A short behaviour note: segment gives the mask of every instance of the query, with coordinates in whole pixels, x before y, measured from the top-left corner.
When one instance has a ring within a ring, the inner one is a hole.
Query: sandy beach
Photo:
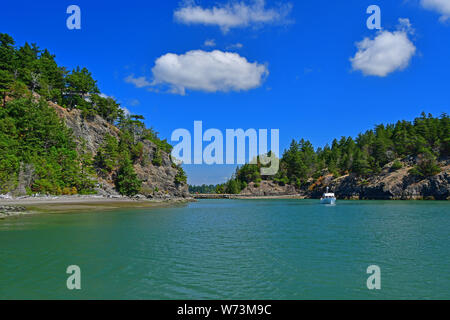
[[[32,197],[10,198],[0,198],[0,218],[8,217],[26,214],[39,213],[60,213],[83,212],[111,210],[131,208],[153,208],[182,205],[195,200],[191,198],[146,199],[135,199],[123,197],[117,198],[110,198],[94,196],[57,196],[53,197]]]

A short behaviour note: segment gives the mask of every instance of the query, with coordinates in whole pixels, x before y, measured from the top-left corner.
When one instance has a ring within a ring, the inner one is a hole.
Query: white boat
[[[336,202],[336,198],[334,193],[329,193],[328,190],[329,189],[327,186],[326,192],[325,192],[320,200],[320,203],[323,204],[335,204]]]

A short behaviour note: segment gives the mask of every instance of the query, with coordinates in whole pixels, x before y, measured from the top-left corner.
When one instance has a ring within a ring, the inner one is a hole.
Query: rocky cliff
[[[439,164],[442,170],[439,174],[429,177],[419,178],[410,174],[409,171],[416,163],[416,159],[412,158],[402,160],[402,168],[395,170],[392,167],[393,162],[386,165],[378,175],[373,176],[366,178],[357,177],[356,175],[346,175],[336,178],[331,175],[326,175],[315,181],[311,181],[301,189],[297,189],[291,185],[280,186],[272,181],[263,181],[259,184],[250,183],[241,193],[242,195],[265,196],[276,196],[297,194],[310,198],[320,198],[325,191],[327,187],[336,194],[337,199],[390,199],[395,200],[399,199],[406,200],[432,199],[439,200],[450,200],[450,159],[441,160]]]
[[[421,178],[415,177],[408,172],[414,166],[414,160],[409,159],[403,162],[403,167],[397,170],[392,170],[392,163],[385,166],[379,174],[365,179],[352,175],[346,175],[335,179],[331,176],[326,176],[308,189],[307,193],[310,197],[319,198],[326,189],[327,185],[334,192],[338,198],[345,199],[390,199],[394,200],[399,199],[406,200],[429,199],[443,200],[450,199],[450,165],[449,160],[442,161],[440,164],[442,171],[438,174],[433,176]]]
[[[189,197],[188,187],[187,183],[175,184],[175,177],[178,172],[177,168],[173,165],[169,154],[161,150],[162,165],[158,166],[151,164],[157,148],[154,143],[146,139],[139,140],[143,145],[143,155],[144,161],[134,164],[134,169],[142,183],[141,195],[151,198]],[[84,119],[80,110],[76,109],[68,110],[50,102],[49,105],[55,109],[57,113],[64,121],[67,126],[73,130],[73,135],[78,142],[85,141],[87,150],[94,156],[97,152],[98,148],[103,144],[105,136],[110,135],[118,139],[119,132],[118,128],[109,123],[101,117],[97,115],[89,119]],[[95,190],[101,195],[106,195],[117,196],[118,194],[114,187],[113,176],[104,179],[98,178],[98,186]]]
[[[290,195],[294,195],[299,193],[293,185],[287,185],[281,186],[276,183],[272,181],[266,181],[264,180],[259,183],[250,182],[248,186],[241,191],[240,195],[247,196],[277,196]]]

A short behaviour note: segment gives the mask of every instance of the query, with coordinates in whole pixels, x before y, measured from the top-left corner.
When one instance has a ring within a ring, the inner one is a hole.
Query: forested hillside
[[[41,49],[35,44],[26,43],[20,47],[16,47],[12,36],[0,33],[0,193],[88,194],[97,192],[99,185],[98,181],[102,179],[113,183],[116,191],[123,195],[131,196],[140,193],[150,195],[159,192],[157,187],[151,188],[151,183],[142,186],[142,180],[148,180],[144,175],[148,166],[158,167],[167,165],[175,170],[173,181],[167,181],[177,186],[186,184],[186,177],[182,169],[171,162],[163,164],[163,158],[168,158],[172,147],[165,140],[161,140],[153,129],[145,127],[142,115],[127,115],[116,100],[101,94],[96,81],[88,70],[80,67],[70,70],[56,64],[55,57],[46,49]],[[101,126],[108,127],[108,133],[100,137],[101,145],[93,149],[87,148],[85,139],[92,139],[81,132],[76,136],[68,125],[87,127],[94,127],[101,122],[106,122]],[[142,170],[141,176],[135,171],[136,167]],[[65,112],[56,113],[57,108],[62,108]],[[82,123],[74,123],[73,118]]]
[[[407,175],[411,184],[437,175],[446,167],[450,152],[450,119],[446,113],[437,118],[423,113],[413,121],[399,121],[394,124],[378,125],[373,129],[360,134],[354,139],[350,137],[343,137],[338,140],[334,139],[331,144],[324,147],[315,149],[309,140],[292,141],[289,148],[284,152],[280,161],[280,171],[274,176],[261,177],[258,165],[247,164],[237,169],[234,177],[225,184],[217,187],[217,193],[239,193],[243,190],[249,191],[248,185],[252,183],[252,188],[258,188],[263,180],[271,180],[281,186],[288,185],[294,186],[298,191],[305,190],[313,191],[316,186],[320,186],[323,179],[327,177],[336,179],[345,176],[350,176],[355,184],[361,185],[368,184],[371,177],[375,177],[383,173],[383,169],[389,168],[389,172],[394,172],[403,168],[408,168]]]

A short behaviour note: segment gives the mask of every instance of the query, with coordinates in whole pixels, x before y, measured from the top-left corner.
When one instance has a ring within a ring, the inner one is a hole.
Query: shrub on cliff
[[[182,167],[178,166],[178,171],[175,177],[175,184],[178,185],[182,184],[187,183],[187,177]]]
[[[156,166],[161,166],[162,164],[162,159],[161,152],[159,148],[156,148],[152,161],[152,164]]]
[[[117,168],[118,164],[119,152],[119,144],[116,138],[108,134],[104,138],[103,144],[98,148],[96,156],[94,158],[94,163],[95,167],[99,169],[100,173],[105,174],[110,173]]]
[[[138,178],[134,170],[132,163],[128,157],[125,157],[121,162],[115,181],[116,188],[119,193],[123,195],[130,196],[136,195],[140,191],[142,183]]]
[[[396,162],[395,160],[391,167],[391,171],[395,171],[400,169],[404,166],[403,165],[400,161],[396,160]]]
[[[432,176],[437,174],[441,172],[440,168],[437,164],[435,156],[428,150],[424,150],[424,152],[418,156],[418,158],[417,165],[415,166],[411,169],[409,171],[410,174],[419,178],[423,178]]]

